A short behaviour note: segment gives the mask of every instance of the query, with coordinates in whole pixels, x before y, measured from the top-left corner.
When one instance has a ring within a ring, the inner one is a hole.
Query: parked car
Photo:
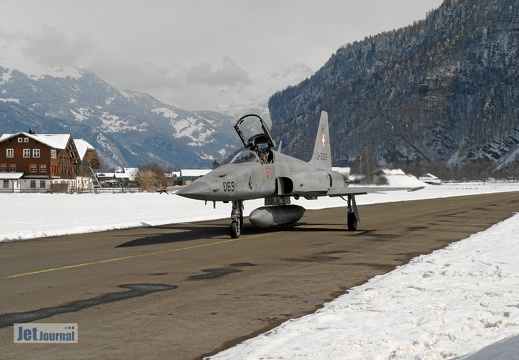
[[[104,180],[100,182],[101,186],[104,187],[121,187],[125,184],[123,182],[117,179],[111,179],[109,180]]]

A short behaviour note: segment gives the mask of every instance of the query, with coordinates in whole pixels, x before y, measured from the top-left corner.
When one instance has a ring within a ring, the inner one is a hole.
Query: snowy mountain
[[[128,91],[120,92],[87,70],[71,68],[50,70],[36,74],[26,73],[0,66],[0,118],[2,122],[1,133],[25,132],[30,127],[38,133],[70,132],[75,138],[83,138],[97,149],[104,167],[108,169],[119,166],[136,166],[156,162],[167,167],[210,167],[213,160],[221,161],[230,155],[240,144],[232,129],[233,118],[227,115],[210,111],[186,111],[160,102],[149,95]]]
[[[372,36],[340,48],[315,75],[299,84],[274,95],[269,102],[273,135],[282,140],[286,151],[302,158],[310,158],[310,150],[304,140],[315,136],[320,109],[329,111],[334,154],[333,161],[337,166],[368,161],[381,164],[393,163],[407,166],[418,175],[430,172],[445,178],[467,176],[474,178],[487,174],[497,173],[502,176],[519,176],[519,52],[519,5],[517,0],[445,0],[439,8],[429,13],[426,19],[404,28]]]
[[[222,90],[219,95],[221,99],[218,109],[218,111],[229,115],[235,118],[238,118],[246,114],[252,113],[260,115],[269,125],[271,122],[268,107],[268,100],[274,94],[289,87],[296,85],[315,74],[309,67],[304,64],[296,64],[298,65],[284,67],[252,80],[249,84],[243,85],[237,89],[230,89]]]
[[[237,118],[247,113],[257,113],[270,121],[267,106],[269,97],[276,92],[299,82],[312,75],[312,71],[303,64],[277,71],[254,80],[248,85],[237,90],[228,89],[222,92],[221,111],[187,111],[161,102],[149,95],[128,90],[119,91],[87,70],[75,68],[27,68],[22,71],[0,66],[0,118],[2,122],[1,133],[12,133],[32,129],[39,133],[70,133],[76,138],[83,138],[96,147],[104,168],[108,169],[123,166],[137,166],[156,162],[166,167],[211,167],[213,160],[221,162],[227,159],[241,144],[232,126]],[[226,104],[223,99],[230,99]]]

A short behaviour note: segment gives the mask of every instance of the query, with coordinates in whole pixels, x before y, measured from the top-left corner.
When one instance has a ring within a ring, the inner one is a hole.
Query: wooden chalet
[[[77,177],[81,162],[81,158],[75,141],[70,134],[36,134],[31,131],[12,134],[3,134],[0,138],[0,190],[21,191],[67,191],[77,189]],[[97,154],[91,155],[98,164]],[[88,154],[88,145],[84,155]]]

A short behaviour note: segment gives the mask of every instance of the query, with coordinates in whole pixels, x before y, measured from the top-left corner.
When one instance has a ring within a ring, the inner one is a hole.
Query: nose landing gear
[[[230,233],[231,238],[237,238],[239,237],[241,233],[241,229],[243,225],[243,211],[244,207],[243,205],[243,201],[233,201],[232,204],[231,218]]]

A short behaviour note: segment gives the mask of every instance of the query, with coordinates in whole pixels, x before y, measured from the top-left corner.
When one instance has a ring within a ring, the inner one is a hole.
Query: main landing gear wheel
[[[357,226],[358,224],[357,219],[354,212],[349,212],[347,218],[347,226],[349,231],[353,231],[357,230]]]
[[[348,197],[348,202],[347,223],[347,227],[349,231],[353,231],[357,230],[358,220],[359,220],[357,207],[355,199],[355,197],[353,194],[349,194]]]
[[[232,206],[231,219],[230,234],[231,238],[237,238],[240,236],[241,230],[243,223],[243,201],[233,201]]]

